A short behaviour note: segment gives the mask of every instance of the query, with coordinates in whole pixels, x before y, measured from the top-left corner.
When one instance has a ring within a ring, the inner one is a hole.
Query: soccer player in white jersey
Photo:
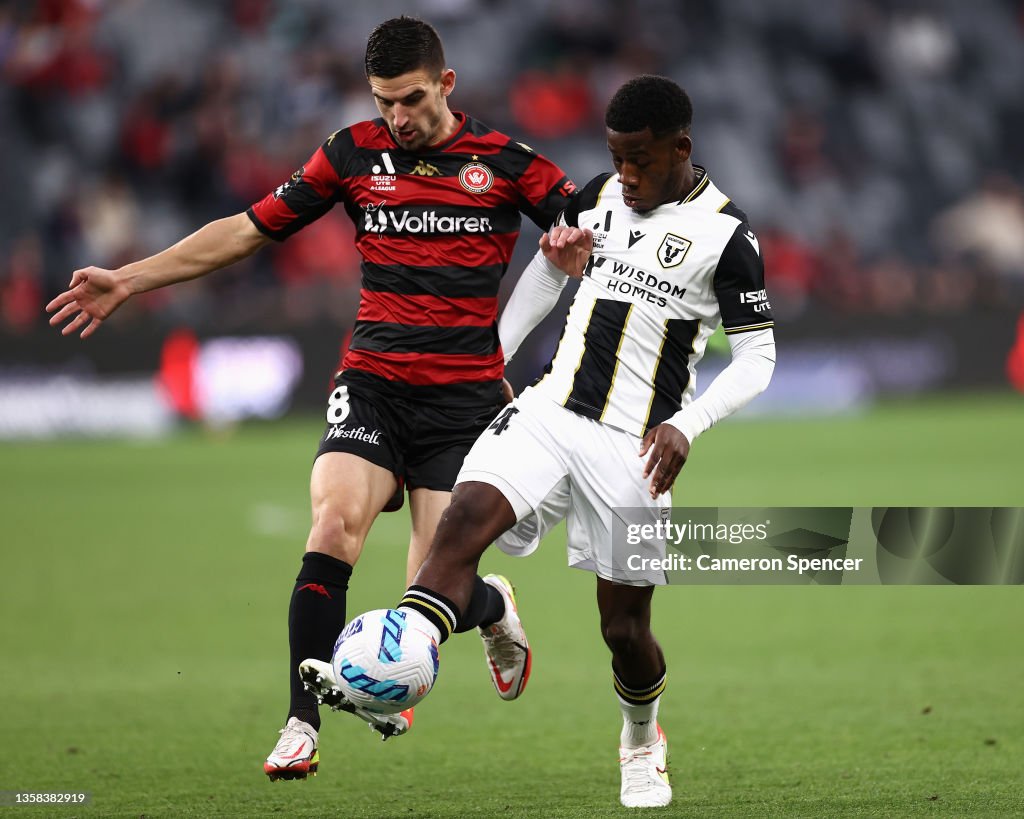
[[[664,77],[640,76],[620,87],[606,110],[607,141],[616,173],[600,175],[566,208],[518,285],[498,326],[506,360],[554,304],[568,275],[583,276],[556,353],[545,374],[502,412],[477,441],[465,461],[426,560],[399,606],[423,615],[443,642],[464,620],[479,559],[492,540],[510,554],[529,554],[556,522],[567,517],[569,564],[596,573],[602,635],[611,651],[614,686],[624,720],[620,740],[621,802],[628,807],[668,805],[672,794],[666,771],[667,743],[656,717],[666,682],[665,658],[649,626],[653,586],[665,582],[664,572],[633,570],[627,554],[663,555],[664,541],[631,547],[613,543],[613,525],[628,512],[631,522],[658,522],[671,504],[670,490],[697,436],[765,390],[774,368],[775,346],[758,242],[745,217],[691,159],[691,102],[679,85]],[[732,361],[696,400],[695,371],[709,337],[722,324],[732,347]],[[525,650],[502,661],[521,675],[529,672]]]

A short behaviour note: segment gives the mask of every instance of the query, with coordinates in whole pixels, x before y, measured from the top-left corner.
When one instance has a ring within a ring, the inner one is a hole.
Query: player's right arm
[[[88,267],[74,271],[68,289],[52,300],[46,307],[47,312],[52,313],[49,323],[54,327],[69,319],[61,333],[66,336],[82,327],[81,338],[87,338],[132,295],[200,277],[245,258],[270,241],[253,223],[244,212],[233,216],[211,222],[164,251],[114,270]]]

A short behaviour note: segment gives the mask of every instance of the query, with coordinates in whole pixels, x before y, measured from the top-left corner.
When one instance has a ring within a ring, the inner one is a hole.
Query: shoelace
[[[655,782],[655,777],[650,762],[651,752],[649,748],[643,747],[635,749],[627,749],[625,756],[620,758],[623,779],[628,789],[649,789]]]
[[[513,638],[506,629],[499,629],[498,633],[492,634],[485,633],[483,636],[489,648],[488,654],[494,659],[499,667],[514,666],[522,660],[523,649]]]
[[[281,738],[278,742],[274,752],[282,754],[296,751],[306,739],[312,739],[307,733],[298,728],[291,726],[287,726],[279,730]]]

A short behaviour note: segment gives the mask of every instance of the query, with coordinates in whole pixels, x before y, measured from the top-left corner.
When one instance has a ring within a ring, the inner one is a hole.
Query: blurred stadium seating
[[[41,0],[0,6],[0,179],[0,377],[61,366],[83,354],[46,327],[42,307],[81,265],[115,266],[162,248],[211,219],[239,211],[278,185],[332,130],[375,113],[362,73],[362,52],[369,29],[386,16],[412,11],[437,24],[459,81],[451,104],[551,155],[580,183],[608,166],[601,125],[603,104],[622,80],[641,72],[667,73],[695,99],[695,157],[744,210],[761,236],[783,353],[826,370],[846,350],[830,378],[844,380],[856,401],[876,394],[978,384],[1005,385],[1024,292],[1024,94],[1024,2],[915,2],[780,0],[632,0],[567,0],[554,6],[539,0],[423,0],[419,3],[244,0],[208,4],[199,0]],[[327,357],[307,364],[300,398],[315,406],[355,309],[360,277],[348,221],[340,212],[244,263],[194,284],[136,299],[103,330],[123,347],[140,339],[156,368],[163,339],[182,328],[209,335],[305,334]],[[512,372],[521,383],[543,362],[561,321],[556,317]],[[824,381],[798,385],[774,402],[822,393]],[[516,274],[531,252],[536,231],[525,230],[512,271]],[[873,342],[893,349],[892,357],[857,353]],[[116,350],[99,368],[123,369]]]

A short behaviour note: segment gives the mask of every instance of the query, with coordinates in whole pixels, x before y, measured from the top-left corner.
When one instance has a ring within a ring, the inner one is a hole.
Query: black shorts
[[[420,488],[451,492],[467,452],[499,411],[500,381],[494,391],[495,399],[483,404],[444,400],[443,388],[434,388],[428,393],[402,392],[384,385],[379,388],[369,379],[346,377],[349,373],[341,373],[335,380],[336,387],[328,400],[326,426],[316,456],[328,452],[350,453],[392,471],[399,480],[399,492],[404,482],[410,490]],[[402,500],[399,496],[387,505],[386,511],[400,508]]]

